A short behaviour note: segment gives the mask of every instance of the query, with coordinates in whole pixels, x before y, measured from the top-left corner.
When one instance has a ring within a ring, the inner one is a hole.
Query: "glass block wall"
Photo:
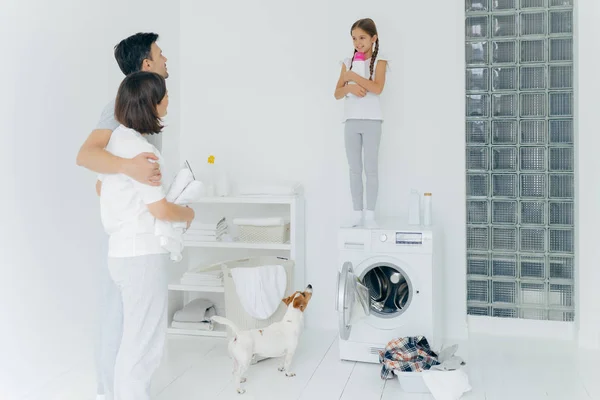
[[[573,0],[466,0],[466,152],[467,210],[467,310],[470,315],[547,320],[572,321],[574,317],[574,217],[573,76]]]

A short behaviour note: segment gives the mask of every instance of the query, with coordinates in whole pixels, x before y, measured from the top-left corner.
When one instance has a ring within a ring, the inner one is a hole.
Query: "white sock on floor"
[[[361,227],[363,224],[363,215],[362,211],[358,210],[354,210],[352,215],[351,226],[356,227]]]
[[[378,226],[376,222],[375,223],[375,218],[374,211],[372,210],[365,210],[364,215],[364,226],[368,228],[377,228]]]

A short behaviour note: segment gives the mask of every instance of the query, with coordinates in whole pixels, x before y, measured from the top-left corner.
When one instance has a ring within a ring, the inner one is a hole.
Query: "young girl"
[[[118,315],[122,312],[122,334],[117,354],[103,356],[103,375],[105,379],[106,400],[149,400],[151,378],[160,363],[167,327],[167,270],[169,255],[160,245],[159,239],[154,233],[155,219],[191,222],[194,217],[193,209],[166,202],[164,187],[142,184],[123,174],[112,174],[103,176],[100,192],[101,216],[105,230],[109,235],[108,266],[111,277],[119,289],[122,300],[122,310],[114,310],[111,314]],[[106,150],[119,157],[132,158],[141,153],[147,152],[154,153],[161,164],[162,159],[158,150],[147,141],[148,135],[158,134],[162,131],[161,118],[167,114],[168,98],[164,77],[152,72],[136,72],[126,77],[119,87],[115,105],[115,118],[121,125],[113,131]]]
[[[354,46],[354,53],[360,52],[364,54],[367,67],[367,79],[352,71],[352,63],[354,56],[344,60],[335,92],[335,99],[345,99],[344,121],[345,125],[345,144],[350,173],[350,186],[354,211],[354,226],[361,226],[364,218],[364,225],[368,227],[375,227],[374,214],[378,191],[378,156],[381,133],[382,114],[379,97],[384,88],[387,63],[387,59],[379,54],[379,41],[376,26],[371,18],[357,20],[351,27],[351,34]],[[362,175],[363,165],[362,156],[364,148],[364,166],[366,177],[366,210],[363,206],[363,188]]]

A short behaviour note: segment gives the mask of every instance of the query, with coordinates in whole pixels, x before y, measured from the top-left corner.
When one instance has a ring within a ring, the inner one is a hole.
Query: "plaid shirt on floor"
[[[398,338],[393,340],[388,343],[384,351],[379,351],[379,360],[382,365],[381,376],[382,379],[391,379],[394,375],[394,370],[405,372],[429,370],[433,365],[439,365],[440,363],[437,359],[437,354],[432,351],[427,340],[424,336]]]

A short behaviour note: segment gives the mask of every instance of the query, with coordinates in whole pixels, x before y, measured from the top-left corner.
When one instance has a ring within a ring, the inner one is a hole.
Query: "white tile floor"
[[[214,399],[261,400],[278,399],[318,399],[369,400],[373,399],[432,400],[430,395],[404,393],[396,380],[382,381],[379,376],[379,365],[343,362],[338,359],[337,336],[335,332],[307,330],[303,335],[293,364],[297,377],[289,378],[277,371],[277,360],[262,361],[249,369],[246,395],[238,395],[232,386],[231,361],[226,354],[226,339],[179,336],[170,336],[164,360],[154,380],[152,391],[155,400]],[[475,336],[459,347],[459,354],[467,361],[472,391],[464,396],[464,400],[579,400],[600,399],[600,352],[579,352],[572,343],[540,340]],[[26,400],[93,400],[95,387],[94,374],[91,361],[83,365],[77,366],[35,394],[30,395]]]

